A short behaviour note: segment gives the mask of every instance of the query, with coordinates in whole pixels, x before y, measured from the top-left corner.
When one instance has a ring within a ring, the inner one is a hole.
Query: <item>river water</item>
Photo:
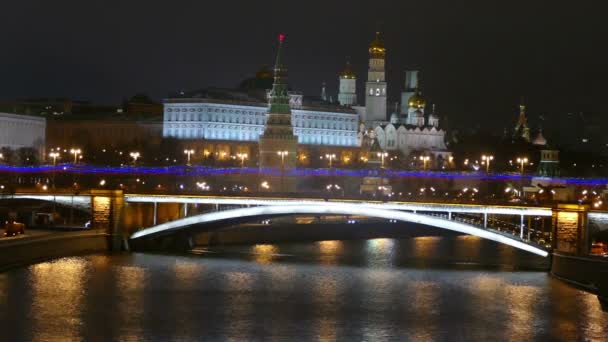
[[[571,287],[541,271],[521,271],[539,264],[536,258],[518,257],[519,253],[509,248],[498,250],[493,243],[470,237],[430,237],[411,239],[379,239],[356,241],[331,241],[238,247],[209,250],[199,248],[185,255],[138,254],[98,255],[66,258],[0,273],[0,341],[216,341],[434,341],[438,340],[461,341],[606,341],[608,337],[608,314],[602,312],[597,297]],[[456,261],[451,264],[439,256],[446,253]],[[480,264],[479,260],[491,260],[489,268]],[[514,269],[508,267],[509,261],[520,266]]]

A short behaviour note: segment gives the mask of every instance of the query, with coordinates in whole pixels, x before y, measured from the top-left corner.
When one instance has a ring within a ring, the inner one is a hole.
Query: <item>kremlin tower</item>
[[[267,115],[266,125],[263,133],[259,139],[259,165],[260,169],[280,169],[280,177],[269,177],[269,191],[290,192],[295,191],[295,181],[294,177],[285,177],[284,173],[296,166],[297,137],[293,133],[291,121],[290,97],[288,93],[287,74],[287,69],[283,59],[283,44],[285,36],[282,33],[279,37],[279,43],[274,70],[274,83],[269,98],[269,109]]]

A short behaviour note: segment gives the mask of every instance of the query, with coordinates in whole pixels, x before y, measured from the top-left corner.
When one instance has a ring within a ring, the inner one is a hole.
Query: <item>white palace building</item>
[[[324,86],[321,97],[308,97],[296,92],[290,92],[293,131],[298,140],[298,144],[307,145],[359,147],[376,138],[382,150],[400,151],[405,155],[419,153],[447,159],[450,154],[445,144],[445,131],[440,128],[439,120],[433,109],[427,116],[425,112],[426,104],[419,89],[417,71],[407,71],[405,89],[401,97],[401,104],[389,117],[387,109],[387,83],[385,79],[385,47],[378,32],[369,47],[370,58],[368,76],[365,86],[365,105],[357,106],[356,76],[348,62],[339,76],[338,104],[327,101]],[[269,104],[269,91],[272,87],[273,73],[267,69],[262,69],[251,79],[244,81],[238,89],[221,89],[213,88],[186,93],[180,93],[164,100],[163,136],[189,140],[198,139],[249,142],[257,142],[264,130]]]

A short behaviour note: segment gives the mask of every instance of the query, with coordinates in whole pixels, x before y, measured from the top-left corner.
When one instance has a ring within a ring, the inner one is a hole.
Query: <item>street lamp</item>
[[[60,158],[60,154],[57,152],[53,152],[49,153],[49,155],[52,159],[53,157],[53,166],[56,166],[56,161],[59,156]],[[1,156],[0,154],[0,158],[1,160]]]
[[[133,164],[135,167],[138,158],[140,157],[140,153],[138,152],[131,152],[130,155],[133,159]]]
[[[526,157],[522,158],[517,158],[517,162],[520,163],[520,171],[523,176],[524,173],[524,165],[528,163],[528,158],[524,158]]]
[[[83,152],[79,149],[74,149],[73,147],[70,151],[70,153],[74,155],[74,164],[77,164],[78,156]]]
[[[281,158],[281,191],[284,191],[284,161],[285,157],[289,154],[289,152],[285,150],[281,150],[283,151],[278,151],[277,153]]]
[[[482,155],[481,159],[485,162],[486,166],[486,173],[489,173],[489,169],[490,163],[494,158],[494,156],[490,155]]]
[[[384,168],[384,161],[385,157],[389,156],[388,155],[388,152],[379,152],[378,151],[377,156],[381,158],[381,167]]]
[[[188,155],[187,156],[187,165],[189,166],[191,165],[190,162],[191,155],[194,154],[195,151],[192,149],[186,149],[185,151],[184,149],[184,154]]]
[[[331,170],[332,166],[332,162],[334,158],[335,160],[336,156],[335,154],[326,154],[325,156],[328,160],[329,158],[329,167]]]
[[[420,156],[420,160],[424,161],[423,162],[423,168],[426,172],[427,166],[427,164],[430,159],[430,156]]]
[[[237,157],[241,159],[241,168],[245,167],[244,166],[244,160],[248,158],[248,154],[246,153],[237,153]]]

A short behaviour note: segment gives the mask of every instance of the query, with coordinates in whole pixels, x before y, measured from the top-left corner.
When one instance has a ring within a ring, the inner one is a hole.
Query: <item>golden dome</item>
[[[408,103],[409,107],[414,107],[420,109],[424,108],[426,106],[426,102],[425,101],[420,94],[418,90],[409,98]]]
[[[386,50],[383,42],[380,37],[380,32],[376,32],[376,36],[374,40],[370,43],[369,50],[370,54],[373,54],[384,55],[384,54]]]
[[[257,71],[256,75],[256,79],[268,79],[268,78],[272,79],[274,76],[274,75],[273,71],[268,68],[267,66],[264,66]]]
[[[347,79],[356,79],[356,75],[352,69],[350,62],[347,61],[345,67],[341,73],[339,74],[340,78]]]

